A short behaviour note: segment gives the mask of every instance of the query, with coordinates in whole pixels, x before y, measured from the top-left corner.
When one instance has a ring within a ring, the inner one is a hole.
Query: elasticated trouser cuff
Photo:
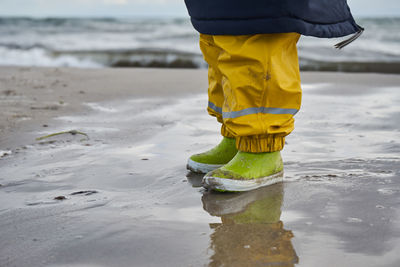
[[[236,146],[239,151],[246,152],[254,153],[273,152],[282,150],[284,146],[285,142],[285,137],[273,135],[265,135],[263,136],[248,136],[236,137]]]
[[[225,126],[226,125],[222,125],[221,128],[221,135],[228,138],[235,138],[235,136],[233,134],[229,132]]]

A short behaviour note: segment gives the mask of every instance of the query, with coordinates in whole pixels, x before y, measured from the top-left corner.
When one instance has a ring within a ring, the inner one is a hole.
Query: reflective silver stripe
[[[222,114],[222,108],[220,107],[218,107],[213,103],[209,101],[208,103],[208,107],[214,111],[220,114]]]
[[[247,115],[255,114],[259,113],[268,114],[287,114],[294,115],[300,110],[296,109],[280,108],[259,107],[248,108],[238,111],[226,112],[222,112],[222,108],[218,107],[214,104],[211,102],[209,102],[209,108],[219,113],[222,113],[224,119],[227,118],[235,118]]]
[[[268,114],[286,114],[295,115],[298,111],[298,109],[277,108],[259,107],[261,108],[252,107],[254,108],[248,108],[238,111],[227,112],[223,112],[223,118],[235,118],[247,115],[255,114],[259,113]]]

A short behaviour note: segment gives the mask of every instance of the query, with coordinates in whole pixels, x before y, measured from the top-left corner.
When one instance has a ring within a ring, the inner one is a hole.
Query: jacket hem
[[[241,19],[228,20],[224,19],[197,19],[192,17],[191,20],[194,27],[197,31],[203,34],[214,35],[246,35],[257,34],[280,33],[284,33],[295,32],[303,35],[324,38],[333,38],[346,36],[355,33],[359,30],[359,27],[351,16],[348,20],[330,24],[318,24],[305,21],[301,19],[288,17],[282,18],[263,18]]]

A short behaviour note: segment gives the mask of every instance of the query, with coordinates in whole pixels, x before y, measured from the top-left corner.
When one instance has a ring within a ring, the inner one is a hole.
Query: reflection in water
[[[204,174],[196,173],[189,171],[186,176],[187,177],[187,181],[193,186],[191,187],[202,187],[202,180],[204,176]]]
[[[204,209],[213,216],[221,217],[222,223],[214,223],[209,225],[214,231],[211,235],[211,243],[210,248],[213,250],[214,254],[211,258],[210,266],[292,266],[299,261],[291,242],[293,236],[292,231],[283,229],[283,224],[280,220],[282,200],[283,200],[283,184],[277,184],[268,187],[249,192],[230,194],[220,194],[211,192],[207,192],[203,195],[202,200]]]

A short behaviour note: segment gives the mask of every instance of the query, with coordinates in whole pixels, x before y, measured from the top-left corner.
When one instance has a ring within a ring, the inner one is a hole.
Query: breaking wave
[[[192,27],[188,19],[120,19],[110,18],[88,19],[52,18],[41,19],[25,18],[0,18],[0,65],[23,66],[62,66],[88,68],[117,67],[155,67],[178,68],[204,68],[208,65],[203,61],[198,44],[198,35]],[[300,66],[302,70],[353,72],[369,72],[400,73],[400,33],[396,28],[400,23],[400,18],[376,18],[358,20],[367,30],[358,40],[342,50],[335,50],[332,45],[341,40],[323,39],[307,37],[302,37],[299,42]]]

